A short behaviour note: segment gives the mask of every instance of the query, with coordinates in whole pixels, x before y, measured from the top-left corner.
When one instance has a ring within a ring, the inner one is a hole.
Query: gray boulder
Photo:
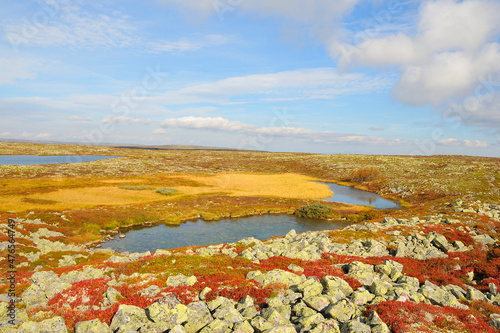
[[[58,316],[50,319],[47,319],[40,322],[26,322],[21,325],[18,330],[19,333],[41,333],[45,332],[56,333],[67,333],[67,329],[63,318]]]
[[[113,332],[109,326],[107,324],[103,323],[97,319],[92,320],[80,322],[76,324],[75,329],[75,333],[111,333]]]
[[[136,306],[128,305],[121,304],[112,319],[110,327],[113,332],[115,332],[119,329],[123,332],[126,324],[130,329],[139,330],[144,324],[148,322],[149,320],[144,309],[142,309]]]

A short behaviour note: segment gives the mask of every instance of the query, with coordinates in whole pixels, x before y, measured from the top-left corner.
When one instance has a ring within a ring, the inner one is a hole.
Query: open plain
[[[497,332],[500,328],[500,234],[500,159],[464,156],[431,156],[333,155],[239,151],[122,149],[109,147],[15,143],[0,143],[0,155],[107,155],[121,157],[81,163],[44,165],[0,165],[0,262],[2,283],[0,287],[0,331],[5,332],[309,332]],[[180,223],[201,218],[208,221],[253,215],[291,214],[316,202],[329,207],[324,218],[351,222],[349,226],[338,230],[287,234],[266,240],[247,238],[235,243],[158,250],[153,253],[119,253],[99,248],[99,243],[130,226]],[[332,182],[374,192],[401,205],[399,210],[377,210],[370,207],[322,201],[332,194],[328,187],[314,181]]]

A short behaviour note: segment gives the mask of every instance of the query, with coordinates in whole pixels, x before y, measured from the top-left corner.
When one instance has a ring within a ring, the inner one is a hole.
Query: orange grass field
[[[24,211],[34,209],[52,209],[57,210],[86,208],[104,205],[118,205],[141,204],[162,201],[170,201],[185,195],[205,195],[221,193],[231,196],[254,196],[277,197],[296,199],[320,199],[328,197],[333,194],[326,185],[315,183],[313,178],[301,175],[293,174],[264,175],[260,174],[236,174],[232,173],[207,176],[176,175],[169,177],[163,177],[166,182],[157,181],[153,182],[145,178],[113,179],[74,178],[70,179],[18,179],[14,181],[0,180],[3,191],[0,195],[0,205],[4,210],[15,211]],[[128,185],[137,186],[141,185],[162,187],[163,184],[178,190],[176,194],[167,198],[160,194],[156,193],[154,189],[139,191],[123,189],[119,186]],[[196,186],[188,185],[170,186],[172,179],[183,179]]]

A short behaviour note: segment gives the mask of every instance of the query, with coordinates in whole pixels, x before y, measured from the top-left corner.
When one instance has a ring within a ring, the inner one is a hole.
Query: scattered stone
[[[97,319],[93,319],[95,320],[86,321],[77,323],[75,327],[75,333],[111,333],[113,332],[110,327],[106,324],[101,322]]]
[[[197,278],[195,276],[191,276],[187,277],[182,274],[179,274],[174,276],[170,276],[167,278],[166,285],[168,287],[189,286],[193,285],[197,282]]]

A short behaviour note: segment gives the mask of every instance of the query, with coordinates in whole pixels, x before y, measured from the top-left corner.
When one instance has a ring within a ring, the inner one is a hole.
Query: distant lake
[[[65,155],[49,156],[27,155],[0,155],[0,165],[31,165],[54,164],[72,163],[89,162],[103,159],[114,158],[118,158],[119,156],[90,155]]]
[[[376,209],[390,209],[401,208],[398,203],[383,198],[379,195],[375,193],[370,192],[357,189],[352,187],[339,185],[334,183],[319,182],[319,183],[327,185],[334,194],[331,198],[323,199],[324,201],[337,202],[341,202],[351,204],[372,206]]]

